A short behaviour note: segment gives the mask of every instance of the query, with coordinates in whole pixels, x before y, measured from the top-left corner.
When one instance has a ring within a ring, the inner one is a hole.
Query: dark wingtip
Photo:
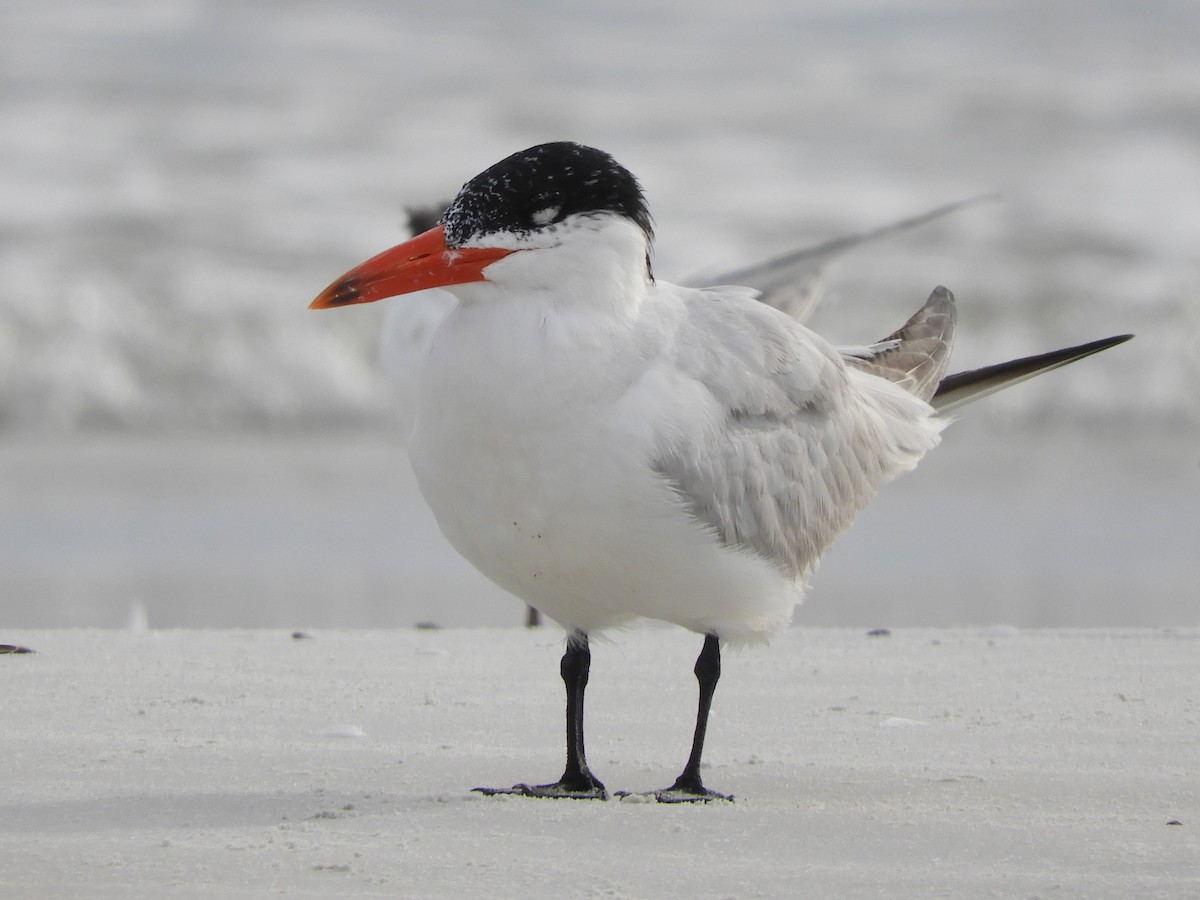
[[[942,379],[933,396],[931,403],[939,412],[946,412],[972,400],[982,398],[1003,388],[1077,361],[1131,340],[1134,334],[1122,334],[1074,346],[951,375]]]
[[[1122,334],[1078,345],[1028,359],[1035,359],[1059,357],[1072,362],[1121,344],[1130,340],[1135,336],[1132,334]]]

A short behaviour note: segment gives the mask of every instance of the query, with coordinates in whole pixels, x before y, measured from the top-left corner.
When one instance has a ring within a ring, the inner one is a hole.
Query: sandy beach
[[[469,788],[555,777],[560,767],[560,632],[513,629],[314,631],[304,640],[278,630],[123,631],[97,630],[6,631],[1,637],[38,653],[1,656],[7,724],[0,737],[7,773],[0,790],[0,867],[13,897],[696,897],[992,897],[1187,898],[1200,894],[1200,788],[1195,777],[1200,727],[1195,664],[1200,631],[1186,630],[904,629],[876,638],[860,630],[792,629],[768,649],[729,654],[714,708],[706,781],[737,796],[736,802],[694,806],[482,798]],[[611,789],[648,790],[670,782],[685,753],[693,707],[695,637],[675,630],[638,629],[596,646],[589,703],[590,758]]]

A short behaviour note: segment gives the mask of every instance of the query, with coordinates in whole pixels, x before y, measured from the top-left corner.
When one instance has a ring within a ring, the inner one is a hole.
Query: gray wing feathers
[[[946,419],[937,413],[1128,340],[1124,336],[943,378],[953,342],[956,310],[951,292],[940,287],[903,327],[871,347],[839,352],[789,317],[728,289],[696,292],[676,333],[669,369],[678,389],[707,399],[708,418],[698,422],[694,404],[658,437],[652,468],[668,483],[697,522],[711,531],[726,545],[759,555],[800,581],[804,579],[827,548],[886,481],[911,468],[937,443]]]
[[[795,578],[803,578],[830,544],[885,481],[914,465],[923,453],[936,444],[939,425],[931,424],[931,410],[923,401],[876,379],[854,378],[835,349],[787,317],[758,303],[735,303],[704,299],[691,305],[690,321],[681,331],[674,369],[708,397],[711,416],[703,428],[685,426],[660,442],[653,467],[670,484],[694,518],[714,532],[723,543],[761,555]],[[721,340],[721,353],[706,353],[706,340]]]
[[[871,347],[844,353],[845,361],[853,367],[895,383],[922,400],[928,401],[934,394],[947,366],[953,345],[956,320],[956,311],[953,295],[943,286],[934,290],[924,306],[898,330]]]

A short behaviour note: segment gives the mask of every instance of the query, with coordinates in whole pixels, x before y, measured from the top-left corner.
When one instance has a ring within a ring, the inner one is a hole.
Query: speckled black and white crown
[[[607,212],[622,215],[638,225],[651,243],[653,235],[652,222],[639,181],[608,153],[572,142],[551,142],[515,153],[487,169],[466,183],[444,214],[445,240],[448,247],[461,246],[483,235],[504,233],[521,235],[548,228],[572,215]]]

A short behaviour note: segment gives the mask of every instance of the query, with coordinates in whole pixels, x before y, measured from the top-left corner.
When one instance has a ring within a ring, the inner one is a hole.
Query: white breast
[[[657,431],[669,414],[647,407],[647,397],[665,396],[646,381],[660,377],[654,336],[663,330],[638,328],[614,340],[612,325],[569,316],[547,323],[543,310],[504,303],[460,306],[450,314],[435,340],[425,373],[411,455],[418,482],[448,540],[483,574],[564,625],[591,633],[641,617],[659,618],[700,632],[715,632],[731,642],[761,641],[788,622],[801,593],[797,584],[760,556],[720,545],[707,528],[689,515],[669,484],[650,467]]]

